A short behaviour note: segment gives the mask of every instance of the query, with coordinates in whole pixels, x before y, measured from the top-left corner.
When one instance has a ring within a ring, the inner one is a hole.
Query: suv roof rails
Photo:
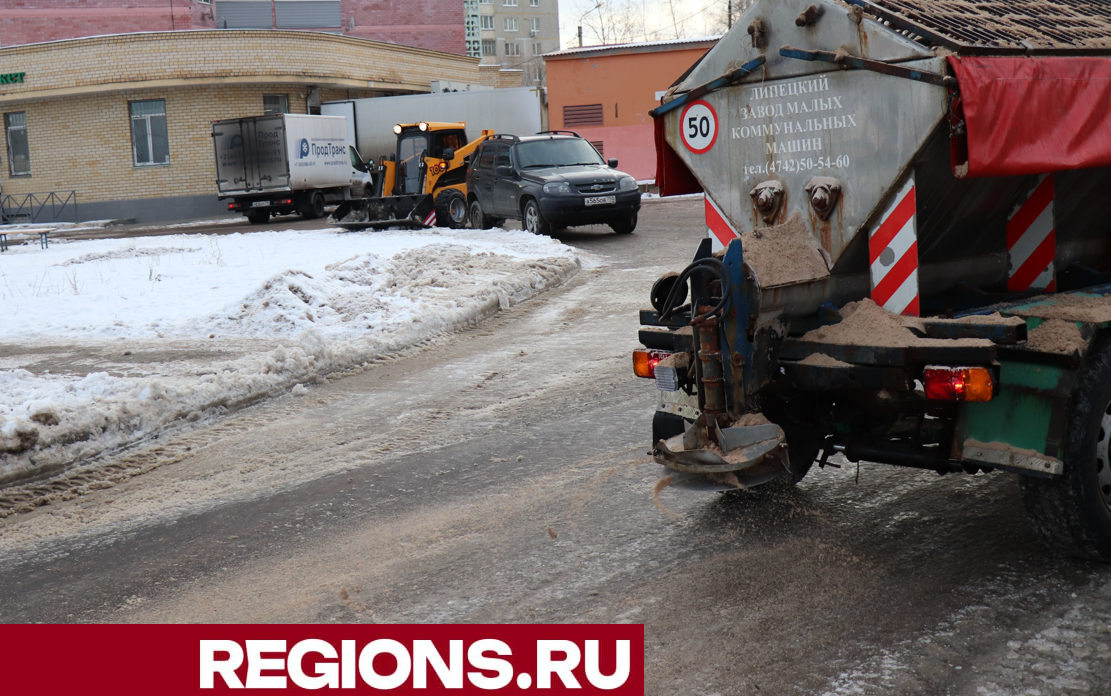
[[[542,131],[537,133],[537,135],[552,134],[550,135],[562,134],[566,134],[581,138],[579,134],[573,131],[565,130],[551,130],[547,131]]]
[[[495,139],[509,139],[515,142],[520,140],[519,136],[510,134],[494,134],[488,138],[488,140]]]

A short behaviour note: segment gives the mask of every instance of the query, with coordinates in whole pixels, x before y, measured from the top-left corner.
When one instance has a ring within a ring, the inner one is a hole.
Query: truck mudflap
[[[437,225],[434,202],[431,194],[414,194],[349,200],[341,203],[332,214],[329,223],[352,231],[368,229],[384,229],[395,226],[413,228],[428,228]]]

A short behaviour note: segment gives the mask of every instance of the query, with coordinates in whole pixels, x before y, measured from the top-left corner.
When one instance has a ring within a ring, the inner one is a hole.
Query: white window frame
[[[509,32],[519,32],[519,18],[515,17],[504,17],[504,31]]]
[[[286,114],[290,113],[289,108],[289,98],[288,94],[263,94],[263,109],[265,114]],[[266,104],[267,97],[272,99],[277,98],[282,103],[284,103],[284,111],[280,106],[278,111],[272,111],[267,109]]]
[[[543,54],[542,42],[534,42],[532,45],[532,55],[537,56]]]
[[[479,0],[479,4],[493,4],[493,0]]]
[[[30,177],[32,174],[30,160],[30,153],[27,120],[26,119],[26,111],[20,112],[12,112],[4,114],[5,137],[6,141],[9,165],[9,173],[11,177]],[[12,132],[21,130],[28,149],[27,156],[27,170],[18,172],[14,170],[15,158],[13,155]],[[23,115],[23,124],[18,126],[12,126],[13,117],[18,115]]]
[[[530,0],[530,3],[529,3],[531,7],[539,7],[539,0]]]
[[[496,57],[497,53],[496,46],[496,40],[490,39],[482,39],[482,57],[488,57],[492,56]],[[487,54],[487,48],[490,48],[490,52]]]
[[[520,43],[513,41],[505,41],[505,55],[508,57],[520,57],[521,53],[521,47]],[[511,46],[515,52],[511,52],[510,50]]]
[[[540,18],[528,18],[530,31],[535,32],[540,32]]]
[[[129,118],[131,129],[131,138],[133,150],[133,167],[169,166],[170,162],[168,123],[165,99],[129,100]],[[151,118],[160,115],[166,122],[166,161],[154,162],[154,149],[151,124]],[[134,130],[136,121],[145,121],[147,139],[146,143],[149,162],[139,162],[139,153],[136,147]],[[133,113],[133,105],[148,102],[162,102],[162,114],[149,114],[137,116]]]
[[[518,6],[518,0],[503,0],[503,6],[509,6],[514,7]]]
[[[480,15],[480,30],[495,30],[495,24],[493,15]]]

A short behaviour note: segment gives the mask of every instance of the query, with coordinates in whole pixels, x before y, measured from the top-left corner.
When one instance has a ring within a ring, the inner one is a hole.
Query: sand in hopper
[[[745,261],[755,273],[762,288],[813,281],[829,276],[829,270],[819,250],[818,243],[804,222],[801,213],[795,211],[785,224],[755,230],[741,235]]]
[[[1027,349],[1046,353],[1066,355],[1082,354],[1086,351],[1087,343],[1075,322],[1056,319],[1049,319],[1028,333]]]
[[[939,339],[923,338],[911,328],[924,334],[924,321],[915,317],[905,317],[886,311],[869,298],[845,305],[841,312],[843,319],[839,323],[812,330],[801,337],[805,341],[840,345],[896,347],[959,346],[971,347],[992,345],[988,339]],[[1006,323],[1012,320],[1000,317],[979,318],[982,323]]]

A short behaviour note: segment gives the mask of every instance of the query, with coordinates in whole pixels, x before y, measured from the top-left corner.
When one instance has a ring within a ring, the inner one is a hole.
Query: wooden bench
[[[52,230],[41,230],[32,232],[38,234],[41,249],[47,249],[49,246],[49,235]],[[9,242],[8,238],[10,233],[0,231],[0,252],[6,252],[9,248]]]

